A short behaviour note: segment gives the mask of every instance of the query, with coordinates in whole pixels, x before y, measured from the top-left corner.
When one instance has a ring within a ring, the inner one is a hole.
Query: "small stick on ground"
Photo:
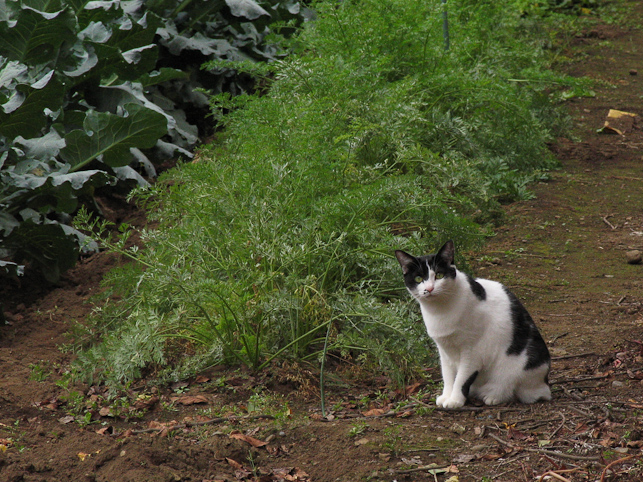
[[[564,482],[572,482],[568,479],[564,477],[553,471],[549,471],[538,477],[540,478],[536,479],[542,482],[545,476],[550,476]]]
[[[551,456],[567,459],[573,460],[592,461],[600,461],[600,457],[596,456],[583,456],[571,454],[561,453],[549,450],[543,449],[535,449],[527,447],[519,447],[505,441],[491,433],[488,433],[487,435],[502,444],[510,448],[514,449],[521,449],[530,452],[538,453]]]
[[[560,415],[562,419],[562,421],[558,428],[551,433],[548,438],[550,439],[550,440],[554,438],[554,437],[564,426],[566,422],[566,420],[565,416],[563,412],[558,412]]]
[[[586,377],[574,378],[570,378],[555,380],[549,383],[552,385],[556,384],[569,383],[575,383],[593,380],[597,380],[604,379],[610,377],[610,375],[602,375],[598,376]]]
[[[618,226],[615,226],[610,223],[607,218],[609,216],[604,216],[602,219],[606,225],[607,224],[611,229],[612,230],[616,230]]]
[[[208,425],[231,421],[266,419],[271,420],[276,417],[269,415],[256,415],[258,416],[246,417],[222,417],[204,421],[180,423],[172,426],[167,426],[136,430],[129,432],[135,435],[147,433],[160,432],[164,430],[170,431],[184,428]]]
[[[569,479],[565,478],[560,475],[562,473],[573,473],[578,471],[581,469],[575,468],[571,469],[567,469],[552,471],[548,471],[537,478],[537,480],[541,481],[543,480],[545,476],[551,476],[558,479],[559,480],[570,482]]]
[[[441,466],[443,467],[427,465],[425,466],[421,466],[414,468],[410,469],[398,470],[394,472],[397,474],[408,474],[422,471],[441,470],[447,469],[451,466]]]
[[[635,457],[635,455],[631,455],[614,461],[610,463],[606,466],[602,472],[600,480],[600,482],[605,482],[605,478],[607,475],[607,471],[613,466],[617,464],[633,458]]]
[[[563,360],[568,359],[585,357],[592,356],[600,356],[596,353],[592,352],[587,352],[585,353],[578,354],[572,355],[567,355],[555,357],[552,357],[551,360],[554,361]]]

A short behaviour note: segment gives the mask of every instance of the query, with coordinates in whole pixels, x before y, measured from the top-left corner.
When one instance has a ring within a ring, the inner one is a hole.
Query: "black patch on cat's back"
[[[550,355],[547,346],[530,315],[516,296],[505,287],[503,287],[509,299],[513,329],[512,341],[507,351],[507,355],[518,355],[527,349],[527,362],[525,366],[525,370],[536,368],[544,364],[550,364]]]
[[[482,301],[486,300],[486,291],[482,285],[470,276],[466,275],[468,281],[471,289],[474,294],[478,299],[478,300]]]
[[[476,370],[474,373],[472,373],[462,386],[462,391],[464,398],[468,398],[471,385],[473,384],[478,375],[479,371]]]

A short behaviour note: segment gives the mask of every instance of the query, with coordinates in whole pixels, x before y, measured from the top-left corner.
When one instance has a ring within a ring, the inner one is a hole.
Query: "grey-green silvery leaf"
[[[14,139],[14,143],[24,147],[25,155],[28,157],[40,160],[46,160],[55,158],[59,153],[61,149],[65,147],[65,141],[55,130],[51,130],[46,134],[40,137],[26,139],[20,135]]]
[[[2,66],[0,70],[0,89],[8,87],[13,83],[20,82],[25,82],[26,78],[25,79],[29,67],[16,60],[10,61],[7,59],[0,59]]]
[[[232,14],[237,17],[244,17],[250,20],[254,20],[263,15],[271,16],[270,14],[254,1],[250,0],[225,0]]]
[[[6,275],[13,276],[22,276],[24,273],[24,265],[19,265],[16,263],[5,261],[0,260],[0,271],[5,273]]]

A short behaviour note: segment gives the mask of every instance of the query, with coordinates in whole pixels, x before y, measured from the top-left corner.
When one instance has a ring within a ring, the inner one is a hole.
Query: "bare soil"
[[[643,481],[643,265],[626,262],[626,251],[643,250],[643,121],[639,117],[625,127],[624,135],[599,133],[611,108],[643,116],[643,31],[597,23],[572,39],[564,53],[573,59],[566,67],[572,74],[597,79],[596,97],[568,101],[575,124],[575,137],[560,139],[550,147],[561,161],[562,169],[552,173],[551,180],[534,186],[535,199],[506,206],[506,223],[481,253],[470,253],[477,275],[503,281],[525,301],[554,355],[551,377],[554,400],[529,406],[513,404],[490,408],[470,405],[460,412],[433,409],[437,384],[414,385],[395,392],[385,379],[368,380],[343,368],[329,380],[325,416],[321,413],[317,376],[309,367],[275,366],[261,374],[218,368],[182,384],[155,389],[134,386],[120,405],[105,402],[104,387],[63,387],[59,381],[72,356],[60,350],[73,321],[85,319],[92,307],[86,300],[99,289],[100,279],[118,260],[103,252],[82,261],[54,288],[46,287],[36,276],[0,284],[7,325],[0,327],[0,481],[8,481],[336,481],[480,481],[532,481],[543,475],[562,481]],[[103,201],[114,218],[142,224],[142,214],[114,198]],[[643,4],[629,1],[638,17],[643,19]],[[79,402],[92,410],[76,410]],[[80,401],[69,395],[78,389]]]

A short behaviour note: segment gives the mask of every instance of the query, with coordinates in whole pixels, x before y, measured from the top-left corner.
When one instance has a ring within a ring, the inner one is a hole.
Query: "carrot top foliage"
[[[463,251],[479,246],[500,216],[500,202],[530,197],[527,185],[555,165],[545,145],[566,120],[554,108],[555,93],[574,82],[549,71],[541,37],[502,2],[462,1],[449,4],[450,49],[445,51],[442,26],[442,3],[438,0],[351,0],[342,2],[320,1],[313,4],[317,17],[285,44],[295,53],[260,68],[241,62],[229,66],[262,78],[263,91],[234,97],[223,94],[211,98],[213,115],[226,126],[218,140],[201,148],[196,160],[166,173],[157,187],[138,190],[138,198],[159,222],[158,229],[143,233],[144,249],[127,253],[139,261],[109,274],[107,299],[95,321],[100,336],[88,336],[78,361],[85,374],[97,373],[115,383],[130,380],[153,367],[157,374],[174,377],[217,363],[236,363],[259,369],[277,356],[316,361],[328,352],[379,367],[400,381],[418,364],[431,362],[433,355],[418,314],[405,293],[393,251],[399,248],[418,253],[433,250],[439,242],[452,237]]]

